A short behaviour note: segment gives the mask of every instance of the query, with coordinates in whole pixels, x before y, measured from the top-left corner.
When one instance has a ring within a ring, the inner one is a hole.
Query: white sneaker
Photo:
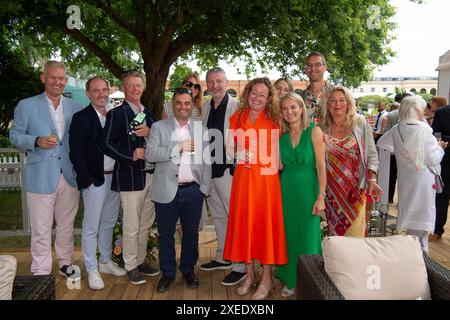
[[[287,298],[292,296],[296,294],[295,289],[289,289],[285,286],[284,286],[281,291],[281,296],[285,297]]]
[[[114,261],[109,261],[107,264],[99,263],[99,272],[104,273],[110,274],[116,276],[125,276],[127,273],[125,269],[121,268],[118,264],[113,262]]]
[[[104,288],[104,283],[98,271],[99,270],[95,270],[91,272],[88,272],[88,279],[89,287],[94,290],[99,290]]]

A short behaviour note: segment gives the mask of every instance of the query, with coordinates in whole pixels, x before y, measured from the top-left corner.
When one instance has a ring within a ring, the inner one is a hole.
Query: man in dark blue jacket
[[[102,77],[93,77],[86,82],[86,94],[92,103],[74,115],[71,124],[69,141],[70,151],[69,155],[74,167],[78,188],[82,193],[84,208],[82,235],[82,245],[84,261],[88,276],[89,288],[98,290],[104,288],[104,283],[99,273],[106,273],[118,276],[126,276],[126,271],[111,260],[113,230],[116,224],[120,205],[119,193],[111,190],[112,176],[115,160],[103,154],[99,147],[99,143],[106,120],[107,104],[109,93],[108,83]],[[100,264],[97,260],[97,245],[100,252]]]
[[[130,282],[137,285],[147,282],[142,275],[153,276],[159,275],[159,271],[151,267],[145,259],[147,246],[148,234],[155,218],[154,206],[150,196],[154,168],[146,165],[145,156],[145,139],[150,133],[150,127],[154,120],[151,112],[142,105],[140,101],[144,88],[142,75],[137,72],[127,72],[121,77],[125,98],[123,104],[109,111],[106,118],[106,122],[101,140],[101,147],[104,153],[115,160],[112,185],[112,190],[120,192],[123,210],[123,257]]]

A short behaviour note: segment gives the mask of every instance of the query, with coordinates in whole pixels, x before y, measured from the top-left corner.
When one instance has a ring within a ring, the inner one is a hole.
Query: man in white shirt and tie
[[[378,112],[379,112],[376,118],[376,121],[373,129],[374,131],[374,136],[375,144],[381,136],[382,134],[381,130],[382,126],[381,126],[384,116],[385,118],[388,114],[388,113],[385,109],[385,104],[383,101],[379,101],[381,102],[378,102]]]

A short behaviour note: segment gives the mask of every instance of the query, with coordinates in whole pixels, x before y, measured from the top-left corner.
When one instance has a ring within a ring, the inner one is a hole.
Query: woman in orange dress
[[[247,84],[241,97],[239,108],[230,119],[230,134],[227,145],[227,154],[235,156],[237,164],[233,179],[230,203],[229,216],[224,253],[224,259],[236,262],[246,262],[247,279],[237,290],[237,295],[246,295],[255,283],[254,260],[259,260],[262,265],[262,274],[259,286],[252,298],[257,301],[265,298],[273,288],[272,273],[272,265],[279,265],[286,264],[288,260],[287,256],[280,185],[278,173],[279,159],[278,155],[279,127],[279,102],[273,86],[268,78],[257,78]]]

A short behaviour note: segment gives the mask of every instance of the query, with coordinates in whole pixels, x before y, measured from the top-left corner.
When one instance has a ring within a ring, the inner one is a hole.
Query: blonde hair
[[[198,74],[194,73],[193,73],[185,76],[182,83],[183,84],[190,78],[195,78],[199,85],[200,85],[200,89],[197,95],[194,99],[194,105],[200,112],[201,114],[201,110],[203,99],[203,92],[202,92],[200,80]]]
[[[271,82],[267,77],[262,77],[260,78],[256,78],[247,83],[245,87],[243,92],[240,97],[239,102],[238,112],[243,113],[249,106],[248,100],[250,92],[255,84],[263,84],[269,89],[269,93],[267,105],[264,107],[267,113],[266,117],[272,119],[273,123],[278,126],[279,124],[279,119],[280,115],[279,110],[279,101],[278,96],[276,93],[275,88]]]
[[[302,130],[308,127],[309,122],[308,117],[308,112],[305,105],[304,101],[301,97],[301,96],[296,93],[292,92],[291,92],[287,94],[280,100],[280,120],[281,128],[283,133],[288,132],[291,130],[289,123],[285,120],[282,114],[282,105],[285,100],[291,100],[298,104],[299,108],[302,109],[302,112],[300,120],[300,126],[301,130]]]
[[[332,125],[334,124],[334,120],[331,115],[328,108],[329,100],[332,93],[336,91],[339,91],[343,93],[347,102],[347,108],[345,124],[348,129],[353,129],[357,122],[357,108],[355,102],[355,100],[350,92],[346,87],[340,86],[335,86],[328,90],[325,94],[323,101],[322,99],[321,107],[323,115],[322,120],[320,125],[324,132],[330,133]]]
[[[64,64],[58,61],[52,60],[50,60],[45,63],[43,71],[43,74],[46,75],[48,74],[48,70],[51,68],[59,68],[63,69],[65,74],[66,74],[66,68]]]

